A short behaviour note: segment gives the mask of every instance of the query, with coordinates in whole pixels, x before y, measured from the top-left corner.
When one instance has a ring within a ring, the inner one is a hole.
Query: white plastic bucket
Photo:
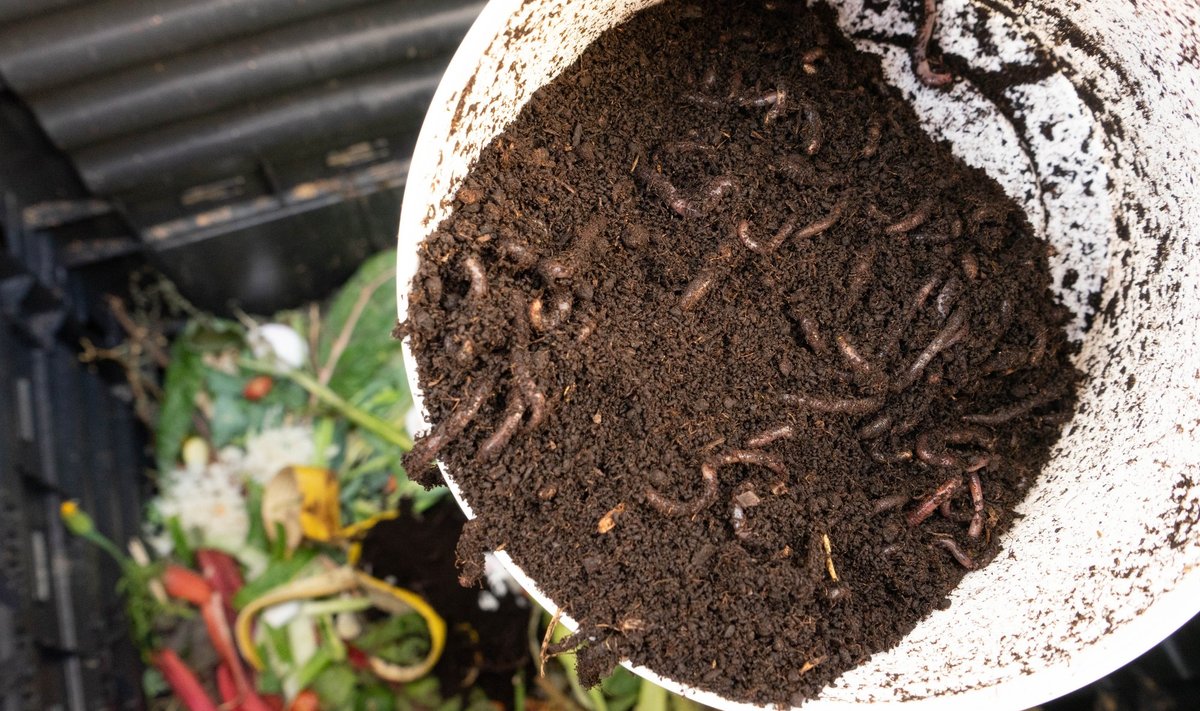
[[[935,611],[896,647],[849,671],[805,709],[834,709],[865,701],[901,705],[906,709],[967,708],[1024,709],[1078,688],[1136,658],[1200,610],[1200,197],[1193,171],[1200,170],[1199,9],[1169,0],[1144,0],[1135,6],[1114,0],[945,0],[939,4],[939,46],[986,72],[1029,63],[1038,49],[1056,57],[1058,69],[1045,77],[1005,88],[1007,115],[966,80],[944,93],[922,87],[912,78],[905,49],[917,21],[893,2],[885,9],[865,9],[863,0],[834,0],[842,26],[863,48],[881,55],[888,80],[907,96],[930,134],[948,140],[961,158],[988,171],[1025,208],[1033,224],[1058,250],[1051,264],[1063,298],[1079,315],[1070,333],[1083,344],[1077,363],[1087,374],[1078,412],[1020,510],[1024,515],[1003,539],[1004,551],[991,565],[965,576],[946,611]],[[568,66],[597,35],[654,2],[650,0],[491,0],[465,39],[437,91],[417,143],[403,203],[399,233],[399,313],[402,320],[420,243],[448,213],[452,196],[480,150],[514,118],[531,94]],[[643,667],[634,672],[698,702],[724,709],[758,708],[676,683]],[[500,560],[540,604],[553,611],[557,606],[502,552]],[[416,404],[422,405],[415,364],[406,347],[406,362]],[[473,510],[445,471],[452,493],[469,517]]]

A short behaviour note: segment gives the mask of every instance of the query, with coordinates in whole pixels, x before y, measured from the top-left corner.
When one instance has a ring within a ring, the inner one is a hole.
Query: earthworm
[[[719,244],[714,254],[708,258],[709,266],[702,270],[685,288],[680,300],[680,308],[685,311],[692,310],[709,293],[716,283],[728,261],[733,257],[735,250],[735,245],[732,240],[727,240]]]
[[[899,508],[907,504],[910,498],[907,494],[895,494],[894,495],[886,496],[876,500],[872,506],[872,514],[876,515]]]
[[[702,94],[693,92],[689,92],[682,95],[681,98],[684,102],[700,108],[711,108],[709,109],[722,108],[725,104],[724,100]]]
[[[961,476],[956,476],[947,480],[927,499],[905,517],[907,524],[911,527],[915,527],[927,519],[939,508],[942,502],[951,498],[963,484]]]
[[[955,276],[951,276],[946,282],[935,300],[936,309],[940,316],[946,317],[949,314],[950,310],[960,297],[962,295],[963,285],[962,281]]]
[[[553,330],[569,317],[572,309],[572,301],[569,293],[565,290],[553,292],[554,300],[551,311],[547,314],[545,310],[545,306],[541,297],[535,297],[530,303],[528,309],[529,322],[536,331],[543,332]]]
[[[494,382],[491,378],[485,377],[477,381],[452,413],[428,434],[414,443],[413,447],[404,458],[404,465],[406,470],[418,475],[428,469],[433,460],[443,447],[462,432],[478,412],[480,408],[493,392]]]
[[[870,363],[867,359],[860,354],[857,350],[848,340],[844,334],[839,334],[835,339],[840,352],[850,368],[859,375],[865,378],[872,378],[877,376],[878,372]]]
[[[777,89],[754,96],[746,97],[739,101],[739,105],[746,107],[755,107],[774,106],[786,102],[786,91],[782,89]]]
[[[514,350],[511,365],[514,381],[529,412],[530,416],[527,427],[530,432],[537,429],[545,419],[546,411],[546,396],[538,385],[531,372],[528,352],[523,347]]]
[[[1011,301],[1006,298],[1001,301],[997,320],[998,326],[993,335],[989,336],[986,347],[979,351],[990,355],[995,349],[997,344],[1006,334],[1010,326],[1013,315],[1013,307]],[[987,365],[984,366],[986,372],[990,372]]]
[[[884,415],[879,417],[860,428],[857,434],[858,438],[862,440],[867,440],[874,439],[881,436],[887,432],[892,424],[892,418],[888,415]]]
[[[882,135],[883,122],[882,117],[877,114],[873,114],[868,121],[866,132],[867,140],[859,156],[863,158],[870,158],[875,156],[878,151]]]
[[[877,249],[873,245],[863,250],[851,268],[847,286],[847,297],[843,305],[841,314],[843,318],[854,308],[861,299],[868,285],[872,279],[872,270],[877,253]]]
[[[746,520],[745,509],[757,506],[761,500],[750,488],[731,496],[731,525],[736,536],[742,540],[749,540],[752,535]]]
[[[826,57],[826,50],[822,47],[815,47],[815,48],[808,50],[801,55],[801,62],[804,64],[812,64]]]
[[[734,181],[729,176],[718,176],[707,183],[703,191],[705,196],[711,200],[718,200],[728,193],[730,189],[734,186]]]
[[[766,453],[748,450],[735,450],[706,461],[701,466],[703,489],[702,494],[687,502],[668,499],[652,487],[647,486],[645,492],[647,503],[664,516],[670,517],[693,516],[708,508],[716,499],[718,494],[717,469],[723,466],[742,464],[764,466],[782,476],[786,476],[786,469],[781,461],[775,457]]]
[[[704,87],[709,88],[714,87],[717,77],[716,69],[710,66],[705,72],[701,79],[701,83]]]
[[[537,263],[538,257],[536,253],[529,247],[519,243],[511,239],[501,239],[496,242],[496,248],[500,255],[512,261],[518,269],[527,269]]]
[[[640,161],[634,172],[635,178],[642,182],[647,190],[667,204],[671,210],[682,217],[694,217],[700,214],[690,201],[680,196],[678,189],[663,175],[659,173],[649,166],[649,161]]]
[[[526,407],[521,397],[517,396],[510,399],[500,424],[492,435],[487,438],[477,451],[476,460],[481,463],[486,463],[490,462],[503,451],[519,427],[526,411]]]
[[[747,249],[761,255],[766,255],[775,251],[795,230],[795,219],[788,219],[766,243],[761,243],[751,237],[749,222],[744,220],[739,223],[735,231],[736,236]]]
[[[486,273],[477,256],[469,254],[462,259],[462,265],[469,278],[470,284],[468,295],[471,299],[480,300],[484,298],[488,295],[489,289]]]
[[[956,560],[961,565],[968,570],[974,570],[976,565],[972,558],[964,551],[963,551],[953,539],[940,537],[933,539],[935,543],[949,552]]]
[[[971,472],[968,476],[968,480],[973,506],[973,514],[967,535],[971,538],[977,538],[982,534],[983,528],[984,500],[981,480],[978,472]]]
[[[813,237],[822,233],[834,226],[841,217],[849,203],[849,198],[844,198],[837,203],[825,217],[810,223],[800,229],[795,234],[796,239],[807,239]]]
[[[945,500],[939,507],[939,511],[942,516],[948,520],[955,522],[962,523],[970,520],[969,515],[965,520],[962,515],[952,511],[952,500]]]
[[[801,125],[800,130],[802,140],[806,140],[805,151],[810,157],[820,151],[823,144],[824,125],[819,113],[811,104],[803,103],[801,107],[800,118]]]
[[[976,471],[991,462],[987,455],[973,457],[969,461],[945,448],[948,443],[958,445],[973,444],[990,451],[996,446],[995,438],[987,432],[977,428],[965,427],[944,432],[925,432],[917,437],[914,451],[920,460],[933,466],[961,469],[970,472]]]
[[[799,321],[804,338],[812,350],[819,355],[824,355],[828,353],[828,347],[820,332],[818,322],[808,315],[800,317]]]
[[[929,218],[932,211],[933,201],[927,199],[918,205],[916,209],[892,223],[884,228],[885,233],[892,235],[897,235],[904,234],[924,224]]]
[[[680,298],[680,308],[685,311],[693,309],[708,293],[715,285],[720,274],[717,270],[712,268],[703,270],[688,284]]]
[[[937,15],[936,0],[923,0],[924,16],[912,49],[912,60],[915,73],[923,85],[933,88],[940,88],[950,83],[954,79],[950,73],[935,71],[931,66],[928,54],[928,47],[933,35]]]
[[[844,398],[785,394],[780,398],[784,404],[796,406],[801,409],[817,412],[824,412],[856,415],[873,413],[881,409],[884,403],[884,398],[877,396],[872,397]]]
[[[941,279],[939,276],[933,276],[919,290],[902,315],[896,322],[881,353],[884,358],[893,353],[898,346],[904,332],[920,310],[924,308],[925,303],[940,283]]]
[[[1061,397],[1061,393],[1045,393],[1029,398],[1022,402],[1003,408],[992,413],[984,414],[966,415],[961,418],[965,422],[986,425],[996,425],[1005,423],[1028,414],[1035,409],[1048,404]]]
[[[911,450],[899,450],[892,452],[884,452],[882,446],[882,440],[877,440],[868,447],[868,452],[873,460],[881,464],[896,464],[906,462],[911,460],[913,456]]]
[[[979,274],[979,264],[977,259],[974,254],[968,252],[963,254],[960,261],[965,276],[970,280],[974,280],[978,278]]]
[[[782,424],[767,429],[755,435],[746,441],[747,448],[753,449],[757,449],[765,447],[776,441],[783,439],[790,439],[794,437],[795,433],[794,428],[788,424]]]
[[[999,223],[1007,216],[1007,209],[996,205],[986,205],[975,209],[968,217],[971,224],[975,226],[988,222]]]
[[[894,384],[894,391],[899,392],[905,390],[917,380],[929,364],[937,355],[951,346],[965,333],[965,312],[961,309],[956,309],[939,332],[935,336],[926,348],[918,356],[900,379]]]

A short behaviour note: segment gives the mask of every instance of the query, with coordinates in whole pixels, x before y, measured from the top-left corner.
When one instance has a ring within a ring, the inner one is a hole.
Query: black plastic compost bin
[[[483,4],[456,0],[0,0],[0,711],[142,708],[139,661],[126,639],[126,626],[114,588],[118,571],[96,548],[69,537],[57,521],[58,503],[78,498],[102,531],[120,542],[136,533],[147,480],[146,434],[134,418],[119,372],[87,370],[77,361],[81,337],[110,346],[122,337],[101,296],[125,290],[131,272],[149,263],[169,275],[189,299],[206,309],[227,312],[233,303],[249,311],[268,312],[323,296],[343,281],[364,256],[394,244],[399,202],[416,129],[450,54]],[[1183,709],[1199,697],[1200,626],[1194,621],[1135,664],[1049,707],[1057,709]]]
[[[101,296],[126,290],[131,271],[149,263],[166,274],[201,308],[227,313],[233,303],[250,312],[269,312],[324,296],[343,281],[365,256],[394,245],[400,198],[414,135],[448,59],[483,3],[453,0],[0,0],[0,710],[141,708],[139,663],[129,643],[114,586],[118,571],[95,549],[68,536],[58,523],[57,506],[64,499],[77,498],[104,532],[120,542],[136,532],[146,487],[145,434],[133,416],[119,372],[91,371],[77,361],[81,337],[110,346],[122,337]]]

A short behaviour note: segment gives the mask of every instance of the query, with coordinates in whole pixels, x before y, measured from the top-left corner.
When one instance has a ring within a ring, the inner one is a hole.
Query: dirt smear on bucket
[[[883,83],[877,59],[853,50],[826,13],[782,2],[762,6],[665,3],[606,33],[557,79],[537,92],[515,121],[484,150],[458,193],[453,213],[423,244],[406,324],[434,428],[405,460],[411,477],[433,480],[433,458],[444,461],[479,517],[466,527],[458,552],[466,582],[478,575],[483,550],[502,548],[582,625],[580,672],[593,681],[621,657],[727,698],[762,703],[801,702],[871,655],[897,643],[924,615],[942,607],[964,573],[989,561],[1072,409],[1075,372],[1062,326],[1070,315],[1051,295],[1046,246],[1000,187],[924,135],[912,111]]]

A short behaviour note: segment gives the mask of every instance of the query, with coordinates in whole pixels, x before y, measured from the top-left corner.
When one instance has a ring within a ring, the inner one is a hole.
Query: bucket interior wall
[[[950,609],[932,613],[898,646],[844,675],[817,703],[817,708],[867,701],[904,701],[926,708],[974,703],[1005,708],[1032,706],[1085,684],[1135,658],[1200,609],[1200,292],[1199,244],[1200,206],[1193,170],[1200,164],[1198,4],[1175,2],[944,0],[938,3],[938,44],[952,58],[959,79],[948,92],[921,87],[912,74],[907,49],[915,33],[920,3],[835,1],[840,26],[861,48],[880,56],[887,79],[910,101],[930,135],[948,141],[961,159],[985,170],[1025,209],[1033,226],[1053,245],[1052,270],[1057,291],[1077,315],[1068,332],[1082,345],[1076,362],[1086,374],[1077,415],[1054,450],[1052,460],[1019,510],[1023,517],[1005,537],[1003,553],[985,569],[969,574],[953,595]],[[531,94],[575,60],[590,40],[652,2],[619,0],[589,2],[493,0],[470,32],[438,90],[418,142],[401,215],[399,261],[401,318],[420,242],[448,213],[455,189],[482,148],[514,118]],[[665,680],[668,687],[722,708],[748,708]],[[415,364],[409,355],[409,373],[419,403]]]

